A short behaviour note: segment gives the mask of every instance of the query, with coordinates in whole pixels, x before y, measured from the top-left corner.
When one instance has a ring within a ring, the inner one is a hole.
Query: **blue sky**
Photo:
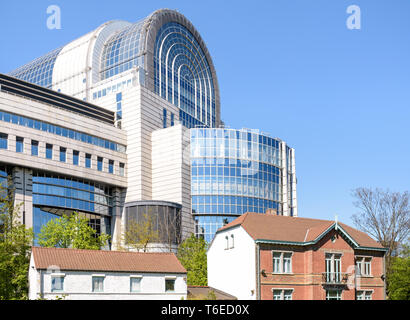
[[[5,73],[79,37],[109,20],[119,19],[135,22],[159,8],[176,9],[187,17],[198,29],[207,45],[216,67],[221,95],[222,118],[230,128],[258,128],[284,140],[296,150],[299,216],[333,220],[336,213],[344,223],[352,224],[350,216],[357,211],[352,204],[351,190],[357,187],[379,187],[401,192],[410,189],[410,1],[372,0],[345,0],[205,1],[93,1],[24,0],[1,3],[0,20],[2,47],[0,54],[0,72]],[[46,25],[48,6],[53,4],[60,5],[62,30],[49,30]],[[350,30],[346,27],[347,7],[353,4],[361,8],[361,30]]]

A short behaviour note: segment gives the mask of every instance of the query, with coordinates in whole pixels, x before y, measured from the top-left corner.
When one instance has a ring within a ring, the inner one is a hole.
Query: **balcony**
[[[339,285],[344,286],[347,284],[350,273],[330,272],[326,272],[322,274],[322,284],[327,285]]]

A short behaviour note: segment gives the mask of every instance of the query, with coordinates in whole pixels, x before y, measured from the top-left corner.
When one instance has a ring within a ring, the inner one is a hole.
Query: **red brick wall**
[[[356,255],[371,256],[372,260],[371,266],[372,270],[372,277],[360,278],[361,290],[373,290],[372,299],[376,300],[380,299],[384,299],[384,283],[380,276],[383,274],[383,254],[375,251],[355,251],[348,241],[343,238],[341,234],[334,230],[330,232],[314,246],[305,247],[299,246],[271,245],[263,244],[260,248],[260,269],[266,272],[260,276],[261,298],[269,300],[273,298],[272,289],[293,289],[292,299],[297,300],[324,300],[326,297],[326,292],[322,283],[322,275],[325,271],[325,253],[341,253],[341,272],[351,274],[349,280],[352,287],[346,286],[342,292],[342,300],[354,300],[356,297],[356,291],[354,287],[354,268]],[[292,274],[272,274],[273,268],[272,250],[283,251],[292,251]],[[333,235],[336,236],[332,242]]]

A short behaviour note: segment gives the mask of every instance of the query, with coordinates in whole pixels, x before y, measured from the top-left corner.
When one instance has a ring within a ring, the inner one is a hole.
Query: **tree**
[[[207,244],[205,240],[201,238],[196,238],[194,234],[191,234],[191,236],[183,241],[179,247],[178,252],[178,258],[181,263],[187,271],[187,285],[196,285],[207,286],[207,257],[206,253],[207,249]]]
[[[140,221],[132,220],[128,221],[127,227],[124,233],[124,240],[125,244],[133,248],[146,252],[148,247],[149,243],[158,242],[160,238],[158,230],[155,226],[155,217],[149,214],[145,213]]]
[[[0,300],[5,300],[28,299],[28,271],[29,267],[31,246],[33,239],[33,233],[31,228],[29,229],[21,223],[19,213],[21,204],[14,206],[13,192],[12,187],[8,189],[0,184]]]
[[[379,189],[372,190],[371,188],[358,188],[353,191],[353,196],[355,199],[354,204],[360,211],[352,216],[352,220],[359,229],[371,235],[383,246],[387,248],[386,259],[386,273],[390,271],[391,257],[395,255],[400,244],[409,236],[410,224],[410,212],[409,191],[403,193],[386,191]]]
[[[109,235],[105,234],[97,235],[95,230],[88,224],[88,219],[80,216],[76,211],[71,216],[63,215],[62,217],[51,220],[45,225],[41,229],[40,233],[38,235],[38,244],[43,247],[75,248],[76,249],[89,249],[98,250],[105,246],[110,237]]]
[[[401,257],[395,257],[392,259],[391,270],[388,280],[389,299],[394,300],[410,300],[410,245],[403,245],[403,251]]]

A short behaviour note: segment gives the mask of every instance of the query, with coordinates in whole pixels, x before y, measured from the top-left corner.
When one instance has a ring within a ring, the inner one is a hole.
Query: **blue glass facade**
[[[112,211],[112,189],[107,186],[89,181],[39,172],[33,172],[33,183],[32,188],[34,205],[41,205],[59,208],[63,208],[95,213],[103,215],[111,215]]]
[[[0,121],[3,121],[35,129],[80,141],[102,147],[108,149],[116,151],[125,153],[126,147],[123,145],[104,139],[84,133],[74,130],[66,128],[42,121],[29,118],[0,110]]]
[[[36,236],[41,231],[41,227],[49,221],[59,217],[64,214],[69,215],[75,211],[89,220],[89,225],[95,229],[97,234],[104,233],[110,234],[110,221],[112,213],[112,188],[95,182],[40,172],[33,172],[33,183],[32,187],[33,201],[33,230]]]
[[[17,69],[10,73],[10,76],[42,86],[51,89],[52,85],[52,75],[56,58],[62,49],[64,47],[60,47],[45,55]]]
[[[176,22],[170,22],[163,25],[158,32],[154,48],[155,92],[156,93],[181,109],[184,113],[197,120],[203,126],[214,127],[216,114],[215,105],[215,90],[211,70],[206,57],[198,42],[188,29]],[[187,120],[186,124],[190,125],[192,123]]]
[[[281,141],[256,132],[244,130],[196,128],[191,130],[191,182],[192,210],[197,224],[196,229],[197,236],[203,236],[208,241],[212,240],[214,234],[217,229],[242,214],[248,212],[256,212],[263,213],[270,209],[276,210],[278,214],[282,214],[282,176]]]

